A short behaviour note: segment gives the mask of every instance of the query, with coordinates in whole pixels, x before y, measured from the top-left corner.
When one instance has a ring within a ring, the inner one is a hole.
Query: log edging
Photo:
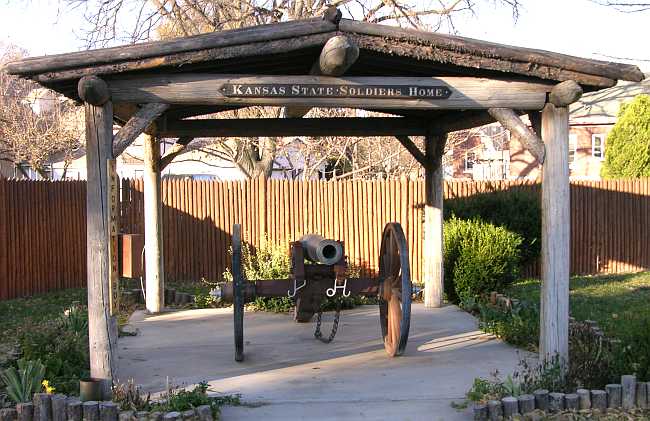
[[[635,375],[622,375],[620,384],[609,384],[602,390],[597,389],[591,390],[579,389],[574,393],[568,393],[550,392],[546,390],[537,390],[531,395],[527,394],[516,397],[512,396],[505,397],[500,400],[491,400],[487,402],[475,404],[473,408],[473,416],[475,421],[483,421],[499,419],[511,419],[516,416],[525,416],[536,411],[550,414],[565,411],[572,411],[595,410],[606,411],[610,409],[618,409],[626,411],[634,409],[650,409],[650,382],[637,382]]]
[[[176,421],[213,421],[212,409],[208,404],[189,410],[181,412],[133,411],[120,411],[117,403],[110,401],[94,401],[80,402],[78,398],[59,394],[55,395],[40,394],[34,394],[34,402],[21,403],[12,408],[0,409],[0,421],[87,421],[161,421],[165,420]],[[37,406],[40,411],[33,411]]]
[[[502,418],[509,419],[517,415],[525,415],[533,412],[554,413],[562,411],[571,411],[594,410],[606,411],[612,409],[630,410],[635,409],[650,409],[650,382],[638,382],[635,375],[623,375],[619,384],[607,384],[601,389],[578,389],[573,393],[566,393],[550,392],[546,390],[537,390],[532,393],[516,397],[510,396],[505,397],[500,400],[493,400],[483,403],[475,404],[473,408],[474,420],[483,421]],[[577,321],[573,318],[569,318],[570,328],[577,328],[589,330],[593,335],[601,337],[605,342],[616,342],[617,340],[605,337],[597,322],[591,320]],[[503,294],[492,292],[489,296],[489,303],[505,311],[509,310],[520,305],[520,300],[510,298]]]

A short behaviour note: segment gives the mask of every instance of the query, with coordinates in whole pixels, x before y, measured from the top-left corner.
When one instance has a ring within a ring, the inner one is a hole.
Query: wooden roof
[[[545,51],[499,44],[455,36],[341,19],[339,14],[328,13],[323,17],[279,23],[211,33],[177,39],[25,59],[7,64],[5,68],[9,73],[32,79],[73,99],[77,99],[77,82],[84,75],[97,75],[108,79],[126,75],[160,74],[198,72],[202,73],[292,75],[308,74],[326,41],[334,35],[346,35],[357,43],[360,49],[360,57],[345,75],[354,76],[463,76],[554,81],[575,80],[588,92],[614,86],[618,80],[641,81],[645,76],[636,66],[581,58]]]

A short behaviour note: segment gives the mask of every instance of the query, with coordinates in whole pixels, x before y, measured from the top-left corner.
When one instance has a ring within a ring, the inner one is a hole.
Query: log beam
[[[343,35],[338,35],[329,39],[323,48],[317,62],[312,67],[310,74],[318,76],[341,76],[355,63],[359,56],[359,48],[351,39]],[[299,118],[307,114],[311,107],[285,107],[282,111],[282,115],[287,118]]]
[[[155,136],[145,135],[144,150],[144,204],[145,238],[145,265],[146,297],[146,309],[151,314],[160,313],[164,307],[164,281],[162,235],[162,213],[160,161],[160,142]]]
[[[369,76],[340,78],[325,76],[279,76],[204,74],[172,74],[155,76],[138,76],[116,79],[108,82],[113,101],[131,103],[159,103],[195,105],[265,105],[274,106],[339,107],[408,110],[452,109],[459,110],[498,108],[510,108],[520,110],[541,110],[546,102],[547,94],[554,86],[546,83],[465,77],[373,77]],[[352,96],[348,94],[311,96],[305,93],[293,93],[289,89],[285,93],[266,96],[243,92],[235,87],[245,87],[252,84],[257,85],[292,87],[298,85],[314,88],[334,88],[338,91],[340,86],[351,87],[364,87],[383,88],[386,95]],[[417,87],[426,89],[450,89],[450,97],[422,97],[412,96],[410,88]],[[403,92],[391,96],[387,94],[389,87],[394,93],[398,87]]]
[[[549,102],[557,107],[566,107],[580,99],[583,93],[582,87],[573,80],[568,80],[556,85],[551,91],[549,95]]]
[[[551,360],[558,357],[564,370],[568,361],[568,343],[570,244],[570,198],[568,156],[569,112],[567,107],[557,107],[549,102],[542,111],[542,138],[546,146],[546,159],[542,171],[542,245],[541,250],[542,280],[539,351],[541,360]]]
[[[165,155],[160,158],[160,162],[159,166],[161,172],[179,155],[185,152],[187,145],[195,138],[191,137],[180,137],[174,144],[171,149],[166,152]]]
[[[119,156],[137,137],[148,129],[158,117],[159,117],[169,108],[169,104],[157,103],[147,103],[138,110],[120,130],[115,136],[113,143],[113,157]]]
[[[408,136],[403,135],[395,136],[402,145],[413,157],[419,163],[426,168],[427,163],[425,155],[418,147]]]
[[[102,392],[104,400],[110,400],[117,356],[117,350],[114,346],[117,342],[117,323],[111,315],[110,304],[109,226],[110,212],[108,198],[108,180],[109,164],[112,154],[112,136],[113,110],[111,101],[106,101],[100,106],[89,104],[85,104],[87,187],[87,283],[90,372],[92,378],[102,379]]]
[[[78,93],[81,100],[88,104],[96,106],[100,106],[106,103],[110,98],[110,92],[108,86],[105,81],[95,76],[84,76],[79,81],[77,87]]]
[[[425,197],[423,235],[423,275],[425,286],[424,295],[425,307],[436,308],[441,306],[444,288],[443,245],[443,207],[444,185],[444,170],[442,164],[442,159],[447,137],[447,133],[438,133],[425,137]]]
[[[522,143],[540,163],[543,163],[545,158],[545,149],[544,144],[540,138],[532,131],[529,128],[512,109],[504,108],[492,108],[488,110],[490,115],[500,123],[505,128],[515,135]]]

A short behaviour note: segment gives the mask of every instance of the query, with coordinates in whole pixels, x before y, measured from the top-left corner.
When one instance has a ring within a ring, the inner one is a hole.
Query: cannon
[[[305,236],[290,244],[290,274],[288,279],[266,280],[246,280],[241,263],[242,253],[241,225],[237,224],[233,226],[232,249],[232,282],[220,283],[213,293],[221,299],[233,303],[235,360],[241,362],[244,358],[244,330],[243,317],[245,304],[253,301],[258,297],[278,297],[287,296],[295,300],[294,319],[298,322],[308,322],[317,314],[315,337],[325,343],[331,342],[336,335],[341,311],[340,297],[360,296],[375,297],[379,299],[379,321],[385,350],[390,357],[400,356],[406,348],[410,325],[412,290],[407,244],[401,225],[395,222],[386,224],[382,235],[377,276],[372,278],[348,278],[348,266],[343,242],[327,239],[315,234]],[[324,338],[321,329],[321,305],[326,296],[338,301],[331,333]]]

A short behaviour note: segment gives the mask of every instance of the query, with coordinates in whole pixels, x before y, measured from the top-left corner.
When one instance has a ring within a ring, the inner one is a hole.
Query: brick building
[[[600,170],[605,154],[607,142],[607,135],[615,123],[621,104],[631,101],[638,94],[650,94],[650,79],[637,83],[620,82],[617,86],[594,93],[587,93],[571,107],[570,122],[569,151],[570,175],[573,180],[600,180]],[[493,124],[458,135],[453,141],[446,160],[446,174],[448,178],[482,180],[533,178],[539,178],[539,164],[514,136],[497,124]]]

